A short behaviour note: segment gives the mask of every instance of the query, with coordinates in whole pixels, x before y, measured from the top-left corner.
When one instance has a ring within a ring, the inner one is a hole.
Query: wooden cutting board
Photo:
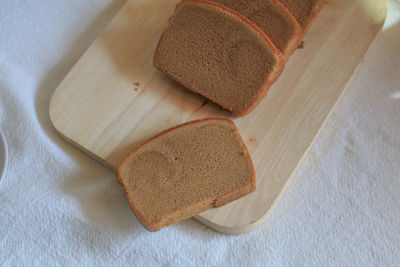
[[[190,120],[215,116],[229,117],[233,119],[248,147],[256,168],[257,182],[256,192],[222,207],[204,212],[194,217],[199,221],[220,232],[235,234],[250,231],[265,221],[273,205],[295,172],[304,156],[326,120],[383,23],[386,15],[386,0],[328,0],[305,38],[305,47],[296,51],[290,59],[284,72],[255,110],[243,118],[236,118],[201,97],[186,90],[152,67],[152,58],[157,42],[168,19],[173,12],[178,0],[128,0],[125,5],[73,68],[55,91],[50,104],[50,118],[58,132],[69,141],[113,169],[126,154],[146,139],[167,128]]]

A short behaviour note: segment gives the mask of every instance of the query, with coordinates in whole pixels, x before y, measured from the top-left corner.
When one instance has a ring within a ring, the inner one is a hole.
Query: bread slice
[[[292,53],[298,46],[303,32],[301,27],[297,21],[289,11],[277,0],[212,0],[215,2],[226,6],[242,14],[259,27],[271,40],[284,56],[286,61]]]
[[[229,110],[236,115],[242,116],[251,111],[266,93],[268,89],[282,71],[284,64],[283,56],[261,29],[237,12],[224,6],[213,2],[201,0],[184,0],[177,7],[161,37],[154,55],[154,66],[187,88],[202,95]]]
[[[128,155],[117,167],[117,175],[120,183],[134,212],[141,223],[150,231],[156,231],[163,227],[180,221],[213,207],[218,207],[250,193],[255,190],[255,171],[249,154],[233,122],[227,119],[205,119],[189,122],[169,129],[151,138]]]
[[[323,5],[323,0],[279,0],[293,15],[302,27],[304,32],[306,32],[315,18],[319,12]]]

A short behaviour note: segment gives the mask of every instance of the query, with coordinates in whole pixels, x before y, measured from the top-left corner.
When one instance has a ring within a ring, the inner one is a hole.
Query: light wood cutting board
[[[181,87],[153,68],[152,59],[157,42],[178,0],[129,0],[94,43],[89,48],[55,91],[50,104],[50,118],[58,132],[69,141],[113,169],[126,154],[139,144],[153,135],[172,126],[191,120],[208,117],[229,117],[233,119],[248,147],[256,168],[257,182],[256,192],[222,207],[209,210],[196,216],[197,220],[220,232],[235,234],[250,231],[265,221],[273,205],[293,175],[346,86],[383,23],[386,15],[386,0],[328,0],[305,38],[305,48],[297,50],[290,59],[284,72],[255,110],[243,118],[235,118],[215,105]]]

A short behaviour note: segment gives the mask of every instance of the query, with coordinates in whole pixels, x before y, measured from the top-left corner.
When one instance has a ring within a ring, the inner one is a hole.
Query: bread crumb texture
[[[233,122],[225,119],[207,119],[187,123],[170,129],[150,139],[127,156],[117,168],[117,175],[134,212],[143,225],[150,231],[155,231],[163,227],[190,217],[209,208],[223,205],[230,201],[237,199],[255,190],[255,171],[249,154]]]
[[[191,90],[202,95],[237,115],[247,112],[264,94],[267,89],[267,84],[274,80],[283,67],[283,56],[261,30],[237,12],[212,2],[198,1],[182,1],[171,18],[160,39],[154,57],[154,66],[182,85]]]

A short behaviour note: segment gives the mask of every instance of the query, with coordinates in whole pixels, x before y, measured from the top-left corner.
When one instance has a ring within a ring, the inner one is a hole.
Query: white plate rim
[[[6,172],[8,160],[8,152],[7,143],[4,135],[2,131],[0,129],[0,155],[4,157],[1,158],[0,156],[0,183],[2,179],[3,178],[4,178]]]

